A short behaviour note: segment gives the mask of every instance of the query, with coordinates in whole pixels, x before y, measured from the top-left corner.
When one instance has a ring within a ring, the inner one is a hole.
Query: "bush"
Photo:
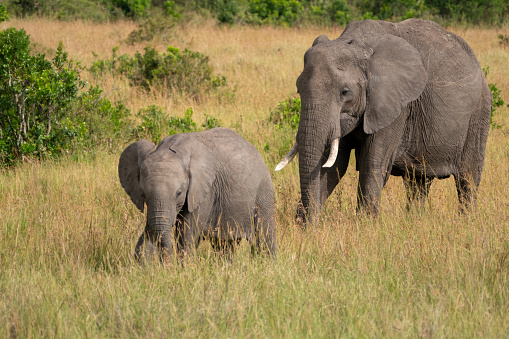
[[[199,130],[196,123],[192,118],[193,112],[192,106],[185,111],[184,117],[170,117],[159,107],[155,105],[151,105],[146,108],[140,109],[138,113],[138,116],[142,121],[140,125],[131,130],[131,137],[136,140],[145,138],[150,140],[157,144],[161,141],[163,137],[180,133],[184,133],[195,132]],[[219,122],[216,118],[206,115],[206,119],[202,126],[206,129],[214,128],[219,126]]]
[[[5,4],[0,3],[0,22],[7,21],[9,18],[6,8],[4,5]]]
[[[336,23],[344,26],[351,21],[350,7],[345,1],[341,0],[336,0],[332,1],[320,1],[313,5],[311,4],[308,9],[307,20],[313,23],[329,25]]]
[[[230,24],[234,24],[238,17],[241,12],[240,6],[237,1],[233,0],[218,0],[216,9],[217,13],[217,19],[222,23]]]
[[[300,120],[301,102],[300,98],[290,98],[280,102],[275,109],[270,112],[270,115],[268,120],[281,129],[287,126],[294,130],[298,128],[299,122]]]
[[[302,12],[303,7],[300,1],[294,0],[249,0],[248,18],[248,22],[257,23],[274,23],[287,25],[291,25],[296,23],[299,17],[300,12]]]
[[[189,95],[191,97],[198,98],[204,93],[216,88],[226,85],[226,77],[218,75],[213,75],[213,70],[209,63],[209,58],[201,53],[192,51],[186,48],[184,51],[169,45],[166,53],[161,54],[152,47],[146,47],[143,55],[138,52],[132,58],[125,54],[119,57],[116,56],[117,47],[113,49],[113,59],[96,61],[91,68],[91,72],[97,75],[107,71],[126,76],[130,81],[131,85],[140,87],[148,91],[155,87],[159,89],[168,89],[171,91]]]
[[[509,35],[500,34],[498,35],[499,43],[502,47],[508,47],[509,45]]]
[[[74,20],[79,19],[100,22],[120,18],[124,16],[121,10],[108,1],[82,0],[47,0],[43,1],[33,0],[12,0],[8,2],[9,10],[16,15],[23,17],[35,14],[60,20]]]
[[[282,25],[287,26],[306,24],[330,25],[335,24],[345,25],[352,20],[368,19],[399,20],[414,17],[432,16],[456,22],[461,21],[477,24],[502,24],[509,14],[509,6],[507,0],[352,0],[208,0],[175,0],[171,1],[159,0],[4,0],[8,12],[23,16],[35,14],[63,20],[81,19],[99,21],[114,20],[127,17],[136,20],[153,17],[155,11],[164,12],[166,17],[180,18],[182,13],[204,16],[214,15],[220,23],[232,24],[237,23]]]
[[[48,61],[42,54],[31,55],[29,37],[24,30],[10,28],[0,32],[0,109],[3,113],[0,119],[0,128],[2,132],[2,163],[10,163],[18,157],[31,156],[43,157],[51,155],[67,148],[70,135],[74,134],[80,127],[67,124],[64,128],[59,122],[64,117],[66,110],[78,94],[79,90],[85,86],[79,75],[81,68],[67,59],[67,53],[63,52],[61,42],[52,61]]]
[[[493,83],[488,83],[488,85],[492,93],[493,97],[493,105],[491,111],[490,123],[493,128],[500,128],[500,125],[499,125],[494,122],[493,123],[493,118],[498,107],[502,107],[505,103],[501,96],[501,90]],[[488,66],[484,68],[483,67],[484,77],[485,75],[486,79],[489,73],[489,66]]]
[[[264,149],[266,152],[270,153],[274,161],[278,161],[285,156],[295,142],[296,131],[298,128],[300,117],[301,102],[300,98],[291,97],[278,103],[278,104],[274,109],[270,111],[269,118],[264,121],[264,124],[273,124],[277,130],[277,137],[272,132],[272,137],[274,140],[265,144]],[[275,148],[276,152],[272,151],[271,148]]]
[[[417,16],[426,11],[425,3],[429,3],[427,1],[413,0],[386,0],[382,1],[378,0],[368,0],[358,3],[358,7],[363,15],[363,19],[372,19],[389,20],[393,19],[402,20]]]
[[[177,23],[178,23],[178,19],[173,17],[169,18],[165,16],[156,14],[146,17],[138,24],[138,28],[130,33],[128,37],[125,41],[127,44],[132,45],[146,41],[152,41],[156,37],[164,41],[169,40],[170,36],[174,33],[174,29]]]
[[[83,93],[86,84],[80,77],[81,67],[69,59],[60,42],[52,61],[47,60],[43,54],[32,55],[29,37],[24,30],[10,28],[0,32],[0,112],[0,165],[11,165],[20,158],[49,158],[64,153],[77,146],[94,146],[98,143],[117,136],[121,133],[123,120],[130,113],[122,104],[113,105],[106,99],[101,97],[103,91],[97,87],[93,87]]]
[[[104,144],[110,147],[116,143],[120,144],[130,137],[129,132],[125,125],[129,123],[130,112],[120,100],[114,104],[109,100],[105,96],[104,90],[97,86],[92,86],[88,90],[81,93],[73,103],[72,108],[67,114],[67,118],[76,124],[85,126],[82,137],[74,140],[75,145],[79,144],[85,147],[93,149]]]
[[[508,13],[509,7],[507,7],[506,0],[464,0],[460,1],[454,0],[426,0],[426,4],[430,7],[435,9],[441,17],[455,21],[465,21],[470,23],[479,24],[483,23],[488,24],[501,24],[504,18]]]

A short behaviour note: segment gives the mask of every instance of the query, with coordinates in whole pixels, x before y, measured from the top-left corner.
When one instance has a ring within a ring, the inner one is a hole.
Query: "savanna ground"
[[[157,92],[149,94],[130,88],[126,81],[105,77],[99,81],[111,100],[122,100],[133,112],[152,103],[166,109],[169,115],[181,115],[192,105],[198,123],[207,114],[220,119],[222,126],[233,128],[258,148],[273,175],[279,252],[275,261],[251,256],[247,244],[242,243],[231,262],[215,256],[207,243],[201,244],[196,258],[184,264],[141,266],[133,261],[134,245],[144,226],[144,215],[138,212],[118,182],[117,166],[120,148],[70,156],[59,160],[27,163],[0,173],[0,337],[386,337],[509,337],[509,108],[499,108],[495,120],[502,128],[491,129],[477,208],[466,214],[459,214],[453,178],[434,182],[425,211],[405,211],[405,192],[400,178],[392,177],[383,193],[382,213],[375,221],[355,212],[357,174],[352,166],[325,207],[320,227],[303,231],[293,220],[299,193],[297,161],[278,173],[272,170],[291,145],[293,134],[263,122],[277,103],[296,94],[295,81],[302,68],[303,54],[318,34],[325,33],[332,38],[340,35],[341,28],[285,29],[281,28],[219,27],[207,22],[193,22],[179,27],[169,40],[152,42],[161,52],[170,44],[208,54],[215,71],[228,78],[229,95],[211,95],[198,102]],[[61,40],[70,57],[88,67],[95,60],[92,50],[101,58],[111,57],[112,47],[120,45],[119,54],[141,51],[145,45],[131,46],[121,43],[136,26],[129,22],[96,25],[80,22],[61,23],[39,19],[13,20],[0,25],[26,29],[37,49],[51,55]],[[499,46],[498,34],[509,34],[509,27],[497,28],[449,28],[470,43],[483,67],[490,66],[489,82],[495,83],[509,102],[509,47]]]

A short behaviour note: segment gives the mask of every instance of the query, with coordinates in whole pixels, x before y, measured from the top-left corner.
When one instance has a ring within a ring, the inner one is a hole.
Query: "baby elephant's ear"
[[[144,201],[139,182],[140,164],[145,158],[155,147],[155,145],[147,140],[143,139],[128,146],[122,153],[119,160],[118,169],[119,178],[122,186],[133,202],[142,213],[144,209]]]
[[[190,138],[191,140],[190,144],[192,145],[189,161],[189,186],[187,194],[187,203],[189,212],[193,212],[194,209],[197,208],[204,199],[211,194],[212,186],[216,177],[217,165],[214,155],[208,147],[199,141],[193,138]]]

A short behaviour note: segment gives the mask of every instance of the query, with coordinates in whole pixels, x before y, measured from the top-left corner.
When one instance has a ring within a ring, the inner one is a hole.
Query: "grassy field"
[[[119,149],[91,154],[79,154],[54,161],[26,163],[14,169],[0,171],[0,338],[57,337],[271,337],[489,337],[509,337],[509,108],[503,107],[494,118],[501,128],[491,129],[477,209],[465,215],[459,214],[453,178],[434,182],[426,211],[406,211],[404,189],[400,178],[392,178],[383,192],[381,215],[375,221],[355,212],[357,174],[352,166],[324,208],[321,226],[303,231],[292,221],[299,194],[297,161],[280,172],[272,172],[275,191],[278,250],[277,261],[251,257],[247,244],[242,244],[231,262],[214,255],[206,242],[200,246],[197,257],[184,265],[140,266],[132,260],[135,243],[144,226],[144,215],[138,212],[119,184],[117,173]],[[198,122],[207,114],[220,119],[222,126],[233,128],[256,146],[272,170],[294,136],[264,122],[280,100],[296,95],[295,80],[302,70],[303,54],[318,34],[325,33],[331,38],[339,36],[341,29],[224,28],[205,22],[178,27],[170,41],[156,41],[152,44],[162,51],[170,44],[208,54],[216,72],[227,77],[230,95],[226,98],[212,95],[198,102],[157,93],[148,94],[131,89],[126,82],[106,77],[99,81],[111,100],[121,99],[133,112],[153,103],[180,117],[188,107],[193,107]],[[72,58],[89,67],[94,60],[93,51],[101,58],[110,57],[113,46],[120,45],[119,54],[141,51],[145,45],[128,46],[122,42],[136,25],[126,22],[97,25],[79,22],[65,23],[34,19],[28,21],[14,20],[0,24],[0,28],[24,27],[39,50],[51,55],[60,40]],[[509,33],[508,27],[496,29],[451,29],[471,44],[483,67],[490,66],[489,82],[495,83],[509,102],[509,47],[500,46],[496,36]]]

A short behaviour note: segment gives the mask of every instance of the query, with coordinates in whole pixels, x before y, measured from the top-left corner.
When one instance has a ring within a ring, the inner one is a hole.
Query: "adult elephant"
[[[460,202],[467,206],[474,198],[476,189],[480,183],[490,122],[492,95],[479,63],[472,50],[463,39],[430,21],[411,19],[398,23],[369,20],[350,23],[338,39],[330,41],[325,35],[318,36],[304,56],[304,69],[296,81],[302,107],[296,142],[289,153],[275,169],[280,170],[298,153],[302,205],[298,210],[298,218],[318,220],[321,207],[346,171],[351,151],[355,150],[357,168],[359,172],[358,205],[373,213],[378,213],[381,191],[390,175],[404,176],[409,200],[425,198],[433,178],[455,177]]]
[[[154,256],[158,249],[162,261],[172,256],[172,234],[175,233],[178,254],[192,253],[203,237],[211,238],[216,248],[225,244],[230,246],[244,238],[251,242],[253,249],[265,250],[267,254],[276,255],[276,237],[274,221],[274,197],[271,176],[261,156],[256,148],[233,131],[225,128],[216,128],[208,131],[175,135],[164,138],[155,149],[154,144],[144,139],[131,144],[121,154],[118,166],[119,178],[122,186],[138,209],[142,212],[147,204],[147,216],[146,227],[136,246],[135,255],[140,260]]]

